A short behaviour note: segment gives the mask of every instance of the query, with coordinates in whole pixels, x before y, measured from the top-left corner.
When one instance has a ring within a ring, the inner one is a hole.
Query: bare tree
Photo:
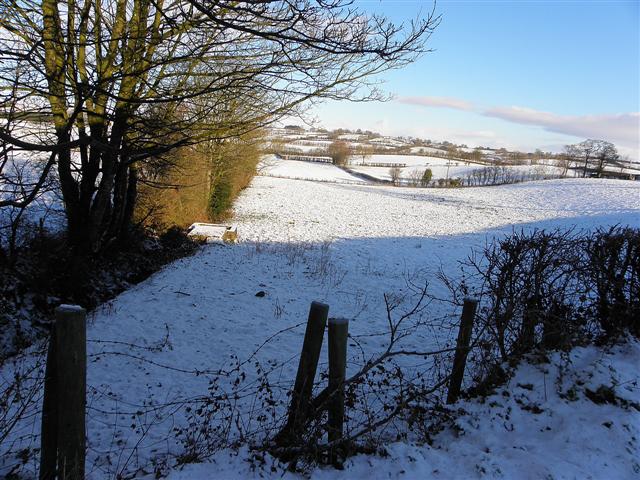
[[[389,175],[393,184],[397,186],[400,185],[401,179],[402,170],[400,166],[394,166],[389,169]]]
[[[598,177],[602,176],[604,171],[608,164],[617,160],[618,156],[617,150],[613,144],[604,140],[589,139],[574,145],[567,145],[564,150],[570,157],[576,159],[577,162],[581,162],[583,166],[583,177],[587,176],[589,169],[593,169]]]
[[[597,152],[595,165],[596,171],[598,177],[602,177],[605,170],[608,165],[617,161],[619,157],[616,147],[612,143],[603,141],[600,144]]]
[[[596,140],[588,139],[576,145],[576,151],[579,156],[583,160],[584,164],[583,169],[583,177],[586,177],[590,161],[592,160],[595,155],[596,147]]]
[[[207,139],[236,137],[289,114],[300,114],[312,99],[324,98],[363,101],[383,97],[369,78],[386,70],[402,67],[427,51],[424,43],[440,20],[432,14],[405,27],[355,9],[348,0],[272,0],[250,1],[222,0],[110,0],[22,1],[0,0],[0,107],[17,99],[11,88],[17,84],[18,104],[26,120],[36,114],[47,121],[47,133],[37,139],[24,139],[2,127],[0,139],[18,149],[46,152],[56,156],[57,170],[67,217],[68,238],[79,251],[96,252],[125,239],[136,200],[139,172],[147,163],[177,147]]]
[[[55,165],[56,157],[55,151],[51,153],[33,152],[17,152],[14,146],[0,138],[0,261],[6,259],[12,261],[18,242],[19,231],[24,219],[26,211],[44,195],[52,189],[54,181],[49,174]],[[6,134],[14,134],[19,113],[16,109],[18,94],[15,82],[12,93],[13,100],[6,103],[0,111],[0,116],[5,120],[1,131]],[[31,130],[22,134],[33,138],[37,135],[37,129],[35,124]]]
[[[374,150],[372,146],[368,145],[360,145],[357,149],[357,155],[361,157],[362,164],[366,163],[367,159],[370,159],[372,154]]]
[[[407,177],[408,181],[408,184],[413,187],[417,187],[421,185],[421,180],[423,177],[423,173],[422,171],[418,169],[413,169],[415,170],[410,171]]]
[[[564,149],[562,153],[558,155],[555,162],[557,167],[561,169],[561,174],[564,178],[567,174],[569,169],[573,167],[575,168],[579,159],[580,153],[576,145],[565,145]]]

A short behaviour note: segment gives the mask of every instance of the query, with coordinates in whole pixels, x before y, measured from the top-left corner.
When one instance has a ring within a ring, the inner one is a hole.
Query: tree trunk
[[[81,251],[87,251],[89,246],[88,241],[88,226],[89,222],[88,213],[88,209],[83,208],[83,203],[80,198],[79,193],[78,184],[71,171],[71,151],[67,148],[63,148],[58,155],[58,173],[63,200],[65,205],[65,209],[67,220],[67,231],[68,239],[72,247]],[[69,135],[64,132],[58,134],[58,144],[68,143],[70,139]]]
[[[129,168],[129,172],[127,194],[124,209],[124,214],[119,234],[120,239],[126,240],[131,230],[136,201],[137,199],[137,182],[138,178],[137,173],[137,166],[133,163]]]
[[[114,192],[116,176],[120,159],[120,154],[126,126],[126,117],[122,112],[118,112],[110,136],[109,149],[102,153],[102,176],[96,193],[93,200],[90,216],[89,241],[93,252],[99,251],[102,247],[105,235],[108,231],[110,224],[110,215],[113,211],[112,199]]]
[[[137,169],[135,165],[127,165],[126,159],[122,159],[115,182],[114,193],[113,211],[111,217],[111,224],[109,230],[109,239],[119,244],[125,240],[129,233],[134,212],[135,203],[137,196]]]

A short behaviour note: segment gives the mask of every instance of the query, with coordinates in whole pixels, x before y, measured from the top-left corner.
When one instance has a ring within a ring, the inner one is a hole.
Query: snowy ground
[[[270,155],[265,158],[259,167],[259,174],[266,176],[303,180],[309,180],[351,184],[355,183],[362,184],[367,183],[359,178],[354,176],[332,164],[318,163],[302,161],[280,159]]]
[[[319,150],[323,150],[323,148],[316,146],[307,145],[291,144],[284,144],[283,147],[288,151],[299,151],[303,153],[305,153],[314,152]]]
[[[355,166],[364,163],[378,163],[401,164],[405,164],[409,167],[420,167],[428,165],[446,165],[448,160],[438,157],[433,157],[417,155],[397,155],[376,154],[363,157],[358,155],[351,156],[351,164]],[[465,162],[457,162],[453,161],[450,163],[454,164],[458,163],[462,164]]]
[[[485,478],[508,479],[587,479],[618,480],[638,478],[640,471],[640,381],[636,367],[640,356],[640,342],[634,340],[628,344],[606,349],[591,347],[574,349],[570,354],[553,354],[547,362],[520,365],[506,388],[502,388],[482,401],[460,401],[454,406],[459,416],[434,441],[432,446],[393,442],[387,448],[386,456],[360,455],[348,460],[344,470],[316,469],[309,477],[314,480],[343,479],[466,479]],[[190,465],[169,475],[170,480],[221,478],[261,478],[264,470],[253,471],[246,451],[237,457],[224,453],[213,458],[211,463]],[[268,456],[266,471],[273,467],[273,477],[289,479],[298,477],[285,471],[282,465]],[[598,393],[610,389],[615,392],[614,403],[602,402]]]
[[[359,166],[363,163],[387,163],[406,164],[406,167],[401,168],[401,178],[408,179],[417,170],[420,174],[419,179],[426,168],[431,169],[434,181],[443,178],[458,178],[466,176],[475,170],[486,168],[485,166],[469,162],[449,160],[436,157],[409,155],[373,155],[364,159],[360,157],[353,157],[351,167],[354,171],[366,174],[381,180],[392,180],[388,167],[379,167]],[[545,175],[559,175],[561,171],[557,167],[546,165],[524,165],[507,167],[519,175],[526,175],[535,174],[540,176]]]
[[[0,209],[0,244],[5,244],[11,234],[11,230],[8,226],[19,217],[22,225],[29,224],[37,225],[42,222],[51,230],[58,230],[64,226],[64,216],[60,207],[61,201],[56,192],[56,185],[55,168],[50,177],[43,185],[25,211],[15,207],[5,206]],[[31,187],[39,181],[41,172],[48,159],[48,155],[38,152],[16,151],[7,155],[6,164],[1,156],[0,159],[0,201],[11,200],[20,203],[31,194]],[[24,235],[17,237],[17,246],[25,240]],[[35,141],[33,135],[25,135],[25,141]],[[19,185],[26,186],[24,190]]]
[[[414,172],[418,172],[420,179],[426,168],[431,168],[433,181],[446,178],[458,178],[466,176],[475,170],[486,168],[482,165],[460,161],[451,161],[442,158],[412,155],[384,155],[378,154],[365,157],[357,156],[350,157],[349,169],[355,172],[365,174],[377,180],[386,181],[391,181],[390,167],[380,167],[362,166],[363,163],[407,164],[401,170],[401,179],[409,180]],[[358,183],[363,184],[367,182],[331,164],[319,164],[311,162],[278,159],[274,156],[267,156],[263,161],[263,165],[259,171],[261,175],[282,178],[314,180],[318,181],[342,183]],[[548,165],[524,165],[507,167],[518,175],[526,175],[551,176],[560,174],[560,168]],[[574,175],[575,171],[570,171],[568,175]]]
[[[446,149],[441,149],[432,147],[422,146],[416,146],[410,148],[410,152],[414,154],[427,154],[432,153],[445,154],[447,153]]]
[[[428,168],[432,170],[433,180],[449,177],[453,178],[467,174],[474,170],[482,167],[478,165],[459,161],[449,161],[443,158],[411,155],[370,155],[364,158],[359,156],[352,157],[349,168],[356,172],[363,173],[377,179],[390,182],[391,178],[390,167],[380,167],[362,166],[363,163],[406,164],[406,167],[401,167],[400,174],[401,178],[408,179],[417,170],[420,174],[418,178],[421,178],[425,169]]]
[[[187,421],[180,402],[205,394],[216,373],[250,357],[264,365],[279,364],[277,374],[284,386],[293,380],[309,302],[319,300],[330,304],[330,315],[351,318],[350,334],[360,339],[367,355],[382,349],[386,337],[370,335],[385,332],[387,323],[383,293],[405,294],[410,305],[412,295],[406,288],[406,279],[432,281],[432,293],[445,293],[432,279],[439,267],[454,273],[457,262],[491,236],[506,234],[514,228],[591,228],[598,225],[628,224],[640,228],[640,183],[608,180],[556,180],[497,187],[431,190],[317,182],[258,176],[237,202],[235,217],[242,242],[235,246],[206,245],[198,255],[177,262],[103,306],[92,316],[89,331],[89,477],[100,478],[134,470],[149,459],[180,451],[171,437],[174,427]],[[542,398],[539,367],[524,367],[515,382],[537,386],[507,398],[499,395],[484,405],[460,404],[467,412],[458,421],[465,434],[456,439],[445,431],[433,448],[399,444],[389,446],[390,458],[356,457],[348,465],[342,478],[397,478],[423,478],[427,474],[444,478],[514,478],[526,470],[525,478],[631,478],[638,449],[638,412],[593,405],[586,400],[567,404],[549,389]],[[640,348],[635,343],[620,352],[604,353],[591,348],[574,352],[575,375],[587,375],[587,381],[600,382],[603,375],[616,375],[621,394],[638,403],[637,370]],[[171,478],[244,478],[252,475],[242,451],[231,460],[224,451],[211,463],[189,466]],[[440,335],[418,335],[407,339],[407,346],[424,348],[449,345],[453,338],[445,331]],[[337,166],[311,164],[320,180],[350,181]],[[19,435],[37,430],[37,414],[20,424],[14,436],[2,448],[20,449]],[[536,417],[522,411],[518,402],[537,403],[544,412]],[[434,305],[429,314],[439,318],[457,314],[443,305]],[[314,470],[313,478],[335,478],[336,471]],[[17,462],[5,452],[0,475]],[[8,379],[12,372],[8,367],[0,373]],[[274,339],[259,349],[263,341],[275,335]],[[615,372],[607,370],[606,365],[615,364]],[[499,414],[504,420],[490,421]]]
[[[411,259],[416,265],[428,259],[434,261],[442,256],[433,250],[426,257],[415,250],[425,242],[434,244],[455,256],[484,240],[487,233],[508,233],[514,226],[547,227],[579,225],[585,227],[593,225],[623,223],[640,225],[640,183],[624,181],[587,179],[550,180],[497,187],[482,187],[458,189],[419,189],[355,185],[338,185],[269,178],[257,178],[248,193],[238,203],[235,214],[245,240],[258,241],[313,241],[335,240],[341,245],[353,245],[357,238],[369,248],[378,241],[401,245],[408,243],[414,251],[393,252],[393,257]]]

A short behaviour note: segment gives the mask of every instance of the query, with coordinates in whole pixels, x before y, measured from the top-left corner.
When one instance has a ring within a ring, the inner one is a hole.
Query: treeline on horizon
[[[335,163],[335,151],[343,164],[348,156],[360,156],[364,158],[371,155],[420,155],[455,160],[463,160],[492,166],[536,164],[549,160],[566,172],[570,168],[582,169],[584,177],[590,171],[594,171],[598,176],[609,166],[624,168],[639,163],[631,161],[629,157],[620,155],[615,145],[609,141],[598,139],[587,139],[579,143],[564,145],[562,152],[553,152],[536,149],[532,152],[482,146],[477,146],[472,149],[465,144],[458,144],[448,141],[436,141],[408,136],[385,136],[369,130],[340,128],[332,130],[320,128],[311,131],[321,133],[320,137],[303,139],[309,141],[320,139],[332,140],[332,144],[326,149],[320,148],[306,152],[309,155],[328,155],[333,157]],[[403,145],[390,146],[385,144],[367,143],[363,145],[353,146],[343,137],[347,135],[358,135],[362,137],[359,142],[383,138],[403,141]],[[290,154],[299,152],[286,145],[286,140],[275,138],[271,142],[267,152]],[[305,129],[297,125],[285,125],[283,129],[299,135],[308,134]]]

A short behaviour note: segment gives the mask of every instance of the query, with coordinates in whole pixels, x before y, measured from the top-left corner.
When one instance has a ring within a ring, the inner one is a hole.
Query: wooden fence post
[[[477,307],[478,300],[466,298],[464,301],[462,316],[457,341],[456,349],[452,371],[449,384],[447,399],[447,404],[453,403],[457,400],[460,393],[471,336],[473,328],[473,324]]]
[[[348,329],[349,323],[348,319],[342,318],[329,318],[328,335],[329,377],[329,387],[330,397],[328,407],[328,439],[330,443],[342,439],[344,418],[344,383],[346,372],[346,362]],[[336,451],[332,448],[330,453],[331,461],[335,463],[337,459]]]
[[[41,424],[41,443],[39,477],[40,480],[51,480],[55,478],[56,474],[57,444],[58,429],[57,398],[56,386],[57,382],[56,361],[56,329],[54,324],[51,330],[46,360],[44,386],[44,391]]]
[[[313,301],[311,305],[305,335],[290,406],[288,419],[286,424],[276,439],[277,444],[286,445],[298,434],[306,419],[321,349],[328,315],[329,308],[327,304]]]
[[[56,338],[55,351],[57,424],[58,431],[57,442],[57,466],[58,478],[64,480],[83,480],[85,469],[85,446],[86,438],[85,433],[86,383],[86,311],[81,307],[69,305],[62,305],[55,310],[56,318]]]

